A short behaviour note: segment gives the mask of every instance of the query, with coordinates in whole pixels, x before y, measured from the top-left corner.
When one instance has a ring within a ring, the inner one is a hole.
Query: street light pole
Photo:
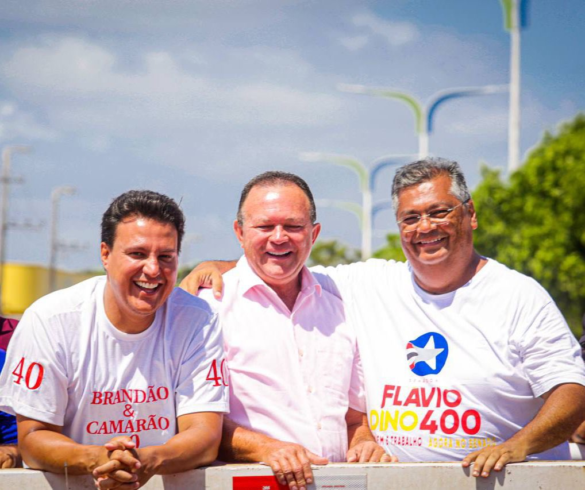
[[[10,183],[10,177],[11,157],[13,153],[26,153],[30,151],[30,147],[19,145],[5,146],[2,151],[2,173],[1,177],[2,191],[2,198],[0,206],[0,312],[3,312],[2,297],[2,289],[4,286],[4,270],[6,251],[6,238],[8,226],[9,193]]]
[[[49,291],[51,292],[56,290],[56,275],[57,257],[59,248],[58,229],[58,214],[60,198],[65,195],[74,195],[76,191],[75,187],[69,186],[61,186],[53,189],[51,196],[51,225],[50,248],[49,275]]]
[[[373,200],[372,196],[375,185],[375,180],[380,170],[391,165],[395,165],[403,163],[405,159],[412,160],[414,155],[387,155],[376,159],[372,164],[370,169],[360,161],[353,157],[345,155],[323,153],[319,152],[305,152],[298,155],[302,161],[313,162],[322,161],[348,167],[358,175],[360,183],[360,190],[362,194],[361,214],[359,208],[357,212],[361,217],[360,221],[361,229],[361,247],[362,261],[370,258],[372,254],[372,232]],[[357,204],[343,201],[330,201],[336,207],[340,207],[355,213]]]
[[[510,89],[509,126],[508,169],[509,175],[520,167],[520,58],[521,53],[520,46],[520,30],[527,25],[526,19],[527,15],[527,0],[500,0],[503,9],[504,17],[504,28],[510,32]]]
[[[433,128],[433,117],[439,105],[448,100],[467,96],[486,95],[500,93],[507,91],[508,85],[490,85],[478,87],[463,87],[438,91],[431,96],[424,105],[416,98],[404,92],[395,90],[390,88],[370,88],[363,85],[351,84],[339,84],[338,89],[344,92],[362,94],[399,100],[407,104],[414,113],[416,130],[418,134],[418,155],[419,159],[423,159],[429,155],[429,136]]]

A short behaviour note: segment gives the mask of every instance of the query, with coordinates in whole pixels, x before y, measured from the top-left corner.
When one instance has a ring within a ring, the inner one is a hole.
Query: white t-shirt
[[[176,418],[182,415],[197,412],[228,412],[227,388],[207,379],[214,363],[219,365],[223,358],[222,338],[216,319],[206,303],[176,288],[166,302],[156,313],[154,323],[145,331],[138,334],[127,334],[114,327],[105,315],[103,299],[106,277],[90,279],[72,287],[49,295],[37,301],[25,312],[8,350],[5,368],[0,377],[0,409],[61,427],[65,435],[82,444],[102,445],[118,434],[131,436],[140,447],[163,444],[177,432]]]
[[[357,330],[366,386],[369,422],[378,442],[403,461],[455,461],[476,450],[505,441],[531,421],[544,403],[540,396],[562,382],[585,384],[585,370],[578,345],[553,300],[536,281],[491,260],[466,285],[448,294],[430,295],[417,286],[408,264],[374,259],[366,262],[332,268],[314,268],[330,276],[331,283],[321,282],[323,287],[342,297],[350,320]],[[535,459],[570,459],[567,443],[531,457]]]

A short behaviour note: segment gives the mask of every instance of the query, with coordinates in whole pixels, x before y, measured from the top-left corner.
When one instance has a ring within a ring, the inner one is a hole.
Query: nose
[[[157,256],[151,256],[146,259],[143,269],[144,273],[150,277],[155,277],[159,275],[160,269],[160,265]]]
[[[436,224],[432,221],[431,220],[429,216],[423,214],[421,217],[417,226],[417,230],[420,232],[427,232],[432,230],[436,228]]]
[[[288,235],[284,229],[284,227],[280,225],[275,226],[275,227],[271,237],[271,240],[276,243],[283,243],[287,241],[288,241]]]

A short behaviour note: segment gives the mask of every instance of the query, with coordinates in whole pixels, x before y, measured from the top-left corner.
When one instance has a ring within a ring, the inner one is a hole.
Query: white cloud
[[[341,101],[333,95],[305,91],[282,84],[236,79],[214,79],[207,71],[205,76],[188,72],[174,56],[165,51],[143,53],[139,58],[138,68],[122,70],[119,58],[108,49],[84,39],[71,37],[50,37],[32,46],[19,47],[0,68],[7,85],[22,98],[47,109],[53,120],[77,131],[89,128],[103,132],[98,145],[101,149],[109,131],[148,131],[155,120],[158,125],[163,121],[171,125],[182,125],[189,121],[222,121],[226,122],[283,125],[300,124],[312,126],[326,124],[334,118],[341,118]],[[300,78],[307,78],[312,67],[297,55],[287,51],[281,58],[277,50],[247,49],[248,56],[256,58],[267,70],[296,72]]]
[[[340,43],[349,50],[354,52],[360,50],[368,44],[369,40],[368,36],[362,35],[358,35],[360,36],[343,37],[339,39]]]
[[[11,141],[19,139],[26,141],[33,141],[37,140],[46,141],[54,141],[58,136],[58,132],[42,123],[38,121],[34,115],[28,112],[21,110],[14,102],[6,101],[0,101],[0,141]]]
[[[382,37],[387,41],[389,45],[395,47],[407,44],[417,39],[419,34],[417,27],[413,24],[408,22],[393,22],[382,19],[370,13],[355,14],[351,20],[353,24],[358,27],[364,27],[374,34]]]

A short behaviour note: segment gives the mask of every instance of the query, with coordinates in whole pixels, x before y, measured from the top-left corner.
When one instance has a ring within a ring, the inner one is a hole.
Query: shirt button
[[[322,424],[319,422],[317,425],[317,429],[320,430],[322,429]]]
[[[314,389],[312,386],[309,386],[307,389],[308,393],[313,393]]]
[[[302,349],[299,349],[298,353],[299,355],[299,357],[303,357],[304,354]]]

